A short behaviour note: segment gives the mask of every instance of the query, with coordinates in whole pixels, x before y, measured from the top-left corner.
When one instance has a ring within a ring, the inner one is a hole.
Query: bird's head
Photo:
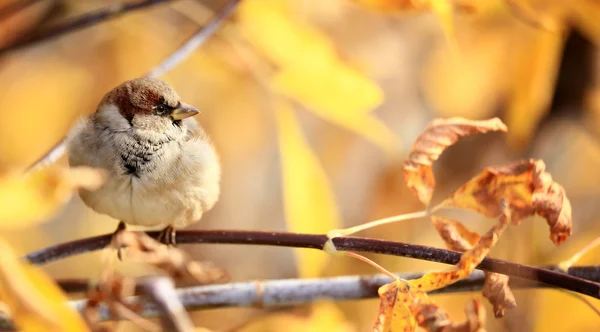
[[[160,132],[164,132],[174,127],[179,128],[183,119],[193,116],[199,113],[197,109],[183,102],[174,89],[166,82],[152,78],[137,78],[123,83],[106,94],[98,107],[96,118],[113,130],[120,131],[128,130],[132,128]]]

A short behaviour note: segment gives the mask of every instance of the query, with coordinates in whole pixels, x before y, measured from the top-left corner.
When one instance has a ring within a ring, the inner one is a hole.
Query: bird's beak
[[[180,120],[199,114],[200,112],[199,110],[187,104],[183,103],[181,103],[181,105],[171,113],[171,117],[175,120]]]

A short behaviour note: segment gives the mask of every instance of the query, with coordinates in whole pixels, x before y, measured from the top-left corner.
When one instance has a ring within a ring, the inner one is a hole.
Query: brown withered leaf
[[[470,209],[489,217],[495,217],[501,214],[499,202],[503,198],[508,204],[512,222],[518,225],[522,219],[537,214],[544,218],[550,227],[550,237],[557,246],[565,241],[571,233],[571,206],[562,186],[554,182],[550,174],[545,171],[545,163],[541,160],[530,159],[517,162],[501,167],[492,167],[484,169],[482,173],[466,183],[440,204],[442,206],[464,208]]]
[[[477,233],[471,231],[460,222],[437,216],[432,216],[431,218],[432,222],[449,249],[457,251],[465,251],[470,250],[479,240],[481,236]]]
[[[466,251],[471,249],[481,239],[479,234],[471,231],[460,222],[441,217],[433,216],[432,221],[437,230],[449,249],[459,251]],[[508,285],[509,277],[505,275],[489,272],[485,272],[485,277],[483,289],[483,296],[487,298],[494,308],[494,313],[496,317],[500,317],[504,316],[504,309],[511,309],[516,307],[516,301],[512,292]]]
[[[483,296],[487,298],[493,306],[495,317],[503,317],[506,309],[512,309],[516,307],[516,301],[512,292],[512,291],[508,285],[509,278],[508,276],[496,273],[491,273],[485,272],[485,280],[483,290]]]
[[[411,306],[411,311],[415,317],[418,325],[427,331],[434,332],[485,332],[485,310],[482,304],[478,300],[474,299],[466,305],[465,310],[467,318],[466,322],[458,323],[452,322],[448,314],[438,306],[434,304],[423,304],[419,303]]]
[[[404,179],[408,187],[419,199],[424,205],[429,205],[435,185],[435,180],[432,168],[433,161],[436,161],[446,148],[454,144],[462,137],[485,133],[492,131],[499,131],[506,132],[508,127],[498,118],[478,121],[455,117],[447,119],[435,119],[427,126],[422,134],[418,137],[413,146],[410,154],[403,166]]]
[[[216,267],[211,262],[197,262],[191,259],[187,253],[175,247],[164,245],[142,232],[123,231],[114,237],[111,246],[116,249],[123,247],[128,247],[127,256],[130,259],[151,265],[168,273],[170,276],[180,278],[188,275],[203,284],[222,282],[228,281],[229,277],[225,271]]]

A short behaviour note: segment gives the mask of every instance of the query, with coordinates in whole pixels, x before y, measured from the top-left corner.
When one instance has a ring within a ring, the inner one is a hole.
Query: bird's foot
[[[168,225],[161,231],[157,239],[160,242],[167,245],[176,246],[176,230],[172,225]]]
[[[120,221],[118,225],[116,230],[113,233],[111,239],[111,243],[118,243],[117,238],[120,234],[126,230],[126,224],[122,221]],[[117,256],[120,261],[122,261],[122,247],[119,245],[117,249]]]

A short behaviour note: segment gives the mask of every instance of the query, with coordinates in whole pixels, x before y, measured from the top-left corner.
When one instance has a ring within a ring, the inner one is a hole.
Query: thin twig
[[[183,230],[177,232],[177,244],[197,244],[204,243],[260,245],[265,245],[300,248],[308,248],[322,250],[328,239],[325,234],[301,234],[284,232],[239,231],[226,230]],[[599,274],[590,272],[588,280],[573,276],[552,270],[509,262],[490,258],[485,258],[477,268],[481,270],[503,274],[513,277],[542,282],[557,287],[591,296],[595,298],[600,298],[600,284],[593,281],[600,281]],[[413,244],[366,238],[350,237],[337,237],[331,240],[337,251],[368,252],[412,258],[454,265],[459,261],[462,253],[454,251]],[[98,236],[52,246],[27,255],[23,258],[35,264],[44,264],[74,255],[101,249],[109,244],[112,234]],[[148,232],[150,236],[156,239],[160,232]],[[576,270],[572,267],[569,272]]]
[[[10,45],[0,48],[0,54],[36,43],[49,40],[67,33],[73,32],[84,29],[133,11],[142,9],[162,3],[169,2],[175,0],[144,0],[139,2],[129,3],[116,3],[100,9],[85,13],[43,30],[35,32],[29,36]]]
[[[192,322],[175,290],[173,281],[167,277],[150,277],[142,279],[138,286],[152,302],[160,310],[164,329],[168,331],[183,332],[191,332],[195,330],[194,325]]]
[[[198,30],[174,52],[145,76],[152,77],[158,77],[162,75],[173,68],[186,58],[209,38],[221,25],[224,21],[228,19],[237,7],[241,0],[231,0],[213,16],[209,23],[202,27]]]

